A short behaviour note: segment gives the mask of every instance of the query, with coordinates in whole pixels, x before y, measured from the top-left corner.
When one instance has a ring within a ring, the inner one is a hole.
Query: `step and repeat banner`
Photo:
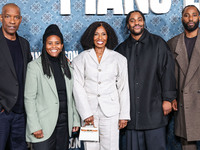
[[[95,21],[104,21],[110,24],[116,32],[119,40],[119,43],[125,40],[128,36],[126,30],[125,21],[126,15],[129,11],[138,9],[145,13],[146,23],[146,27],[149,31],[162,37],[167,40],[184,31],[183,30],[181,19],[181,13],[184,6],[192,4],[199,8],[199,0],[0,0],[0,10],[5,3],[15,3],[21,8],[22,22],[18,31],[18,34],[26,38],[30,42],[32,57],[37,58],[41,54],[42,44],[42,36],[47,26],[51,24],[57,24],[63,34],[66,53],[66,55],[71,61],[83,50],[80,44],[80,37],[88,26]],[[174,136],[174,125],[173,116],[172,114],[167,133],[168,145],[168,150],[181,150],[179,139]],[[76,137],[79,135],[75,133],[74,138],[70,138],[70,150],[83,150],[82,144]],[[121,150],[125,150],[125,143],[126,139],[123,132],[121,132],[120,143]]]

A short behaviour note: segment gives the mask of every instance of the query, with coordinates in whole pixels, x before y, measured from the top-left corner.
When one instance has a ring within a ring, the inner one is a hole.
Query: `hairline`
[[[192,7],[196,8],[196,9],[198,13],[199,16],[200,14],[200,12],[198,8],[194,5],[188,5],[184,7],[182,11],[182,17],[184,13],[187,8]]]
[[[5,12],[6,7],[18,8],[17,9],[19,10],[19,14],[21,17],[21,9],[18,7],[20,6],[18,6],[14,3],[7,3],[9,4],[5,4],[2,8],[1,13],[2,16]]]

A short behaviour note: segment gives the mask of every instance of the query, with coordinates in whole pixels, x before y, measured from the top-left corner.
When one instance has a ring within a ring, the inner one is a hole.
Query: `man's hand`
[[[172,106],[171,102],[167,101],[163,101],[163,104],[162,104],[164,115],[168,115],[172,110]]]
[[[176,111],[178,110],[177,104],[177,100],[175,99],[171,102],[173,110]]]

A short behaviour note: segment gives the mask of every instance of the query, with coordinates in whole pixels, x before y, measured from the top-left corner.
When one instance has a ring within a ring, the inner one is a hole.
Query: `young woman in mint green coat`
[[[29,63],[28,66],[26,79],[25,86],[25,107],[27,115],[26,140],[29,142],[33,143],[34,150],[65,150],[68,146],[69,142],[69,138],[72,132],[78,131],[80,124],[79,116],[77,112],[74,104],[74,100],[72,94],[73,81],[72,76],[72,71],[65,56],[63,45],[63,38],[62,34],[59,29],[56,25],[50,25],[46,30],[43,36],[43,47],[41,56],[37,59]]]

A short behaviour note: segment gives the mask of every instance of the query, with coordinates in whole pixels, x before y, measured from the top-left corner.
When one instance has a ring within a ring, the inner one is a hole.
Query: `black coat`
[[[19,87],[18,81],[13,62],[12,57],[5,38],[2,31],[2,28],[0,28],[0,106],[4,106],[2,107],[9,113],[17,101],[18,97],[18,93]],[[30,51],[30,47],[28,41],[21,37],[17,35],[18,36],[22,51],[23,58],[24,64],[24,78],[26,74],[27,63],[32,60],[32,57]]]
[[[153,129],[165,126],[168,122],[168,117],[164,115],[162,107],[162,103],[164,100],[172,102],[171,101],[176,98],[176,83],[174,73],[174,61],[171,53],[169,48],[164,40],[160,37],[156,35],[151,34],[145,29],[144,33],[138,41],[134,40],[131,36],[118,46],[116,50],[127,58],[128,62],[129,86],[130,87],[131,121],[128,122],[127,129],[145,130],[149,129]]]

